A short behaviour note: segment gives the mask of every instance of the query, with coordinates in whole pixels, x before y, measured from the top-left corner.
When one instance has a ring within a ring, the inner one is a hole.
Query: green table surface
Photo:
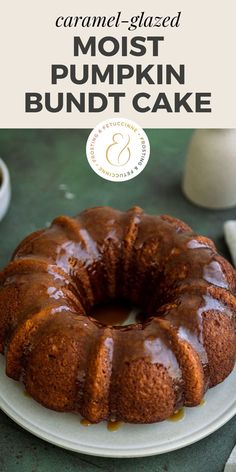
[[[147,130],[151,146],[151,155],[148,165],[138,177],[128,182],[114,183],[101,179],[90,169],[85,156],[85,144],[90,130],[0,130],[0,155],[6,162],[10,170],[12,186],[12,199],[9,211],[5,218],[0,224],[0,267],[4,266],[18,242],[27,234],[47,224],[58,214],[67,214],[72,215],[90,206],[108,205],[123,209],[136,205],[142,206],[148,213],[168,213],[181,218],[191,225],[195,230],[214,239],[220,251],[229,258],[223,235],[223,222],[230,218],[236,218],[236,209],[224,211],[211,211],[198,208],[186,200],[181,191],[181,183],[187,147],[193,130],[172,130]],[[215,472],[222,472],[227,458],[236,441],[236,417],[219,430],[208,437],[188,447],[164,455],[135,459],[114,459],[100,458],[74,453],[57,448],[33,436],[19,427],[0,411],[0,472],[45,472],[54,470],[58,472],[91,471],[98,469],[106,471],[124,471]]]

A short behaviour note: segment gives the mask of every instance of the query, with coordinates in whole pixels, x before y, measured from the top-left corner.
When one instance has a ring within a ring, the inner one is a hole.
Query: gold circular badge
[[[87,141],[86,152],[88,161],[92,169],[102,178],[115,182],[120,182],[129,180],[140,174],[147,164],[150,153],[150,147],[148,137],[142,128],[133,121],[123,118],[113,118],[104,121],[97,125],[91,132]]]

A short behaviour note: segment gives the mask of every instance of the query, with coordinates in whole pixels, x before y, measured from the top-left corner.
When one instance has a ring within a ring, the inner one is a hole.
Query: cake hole
[[[147,318],[147,315],[143,310],[139,309],[141,310],[137,310],[135,317],[135,321],[138,323],[143,323],[145,322]]]
[[[109,325],[116,326],[122,325],[135,324],[137,321],[136,317],[141,310],[133,306],[129,301],[125,300],[111,300],[111,301],[104,303],[99,304],[94,306],[90,312],[90,316],[95,319],[99,322],[105,325]]]

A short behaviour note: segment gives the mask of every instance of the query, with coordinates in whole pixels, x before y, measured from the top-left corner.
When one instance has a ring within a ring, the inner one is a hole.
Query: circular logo
[[[104,121],[99,124],[93,129],[88,138],[86,148],[86,152],[88,161],[93,170],[102,178],[115,182],[120,182],[129,180],[135,177],[142,172],[148,162],[150,151],[150,146],[148,138],[143,129],[133,121],[123,118],[113,118]]]

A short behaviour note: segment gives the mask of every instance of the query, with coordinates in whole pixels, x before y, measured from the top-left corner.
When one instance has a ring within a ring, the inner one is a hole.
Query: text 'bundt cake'
[[[137,207],[123,213],[108,207],[87,209],[74,218],[63,216],[56,218],[50,227],[36,232],[24,239],[15,251],[12,260],[0,274],[0,351],[6,354],[6,372],[9,377],[23,381],[27,392],[41,404],[53,410],[78,412],[90,421],[115,420],[136,423],[150,423],[166,419],[182,406],[194,406],[200,403],[206,390],[224,380],[234,368],[236,353],[235,315],[236,311],[235,289],[236,285],[235,271],[229,263],[217,253],[214,243],[205,237],[197,235],[183,222],[169,216],[149,216]],[[112,299],[128,299],[146,313],[145,322],[126,326],[105,326],[89,316],[94,305]]]

